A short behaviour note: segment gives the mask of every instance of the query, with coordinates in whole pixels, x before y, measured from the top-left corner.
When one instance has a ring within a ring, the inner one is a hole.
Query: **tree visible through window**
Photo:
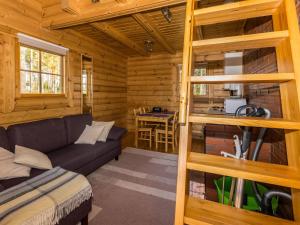
[[[21,92],[23,94],[59,94],[63,93],[63,56],[47,52],[42,50],[29,47],[25,46],[20,46],[20,70]]]
[[[194,84],[193,89],[193,95],[200,96],[204,96],[208,95],[208,85],[206,84]],[[194,70],[194,76],[206,76],[207,74],[207,70],[206,65],[196,65],[196,68]]]

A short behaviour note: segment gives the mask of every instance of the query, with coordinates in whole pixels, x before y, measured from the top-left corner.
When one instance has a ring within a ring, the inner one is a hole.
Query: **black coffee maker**
[[[162,108],[157,106],[155,106],[154,108],[153,106],[152,112],[157,113],[161,113],[162,112]]]

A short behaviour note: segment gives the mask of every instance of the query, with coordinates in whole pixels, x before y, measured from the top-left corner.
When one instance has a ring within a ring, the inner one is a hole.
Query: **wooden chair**
[[[142,123],[138,123],[136,128],[136,136],[135,134],[136,142],[136,147],[138,147],[138,144],[139,140],[149,141],[149,146],[151,150],[152,147],[152,141],[153,131],[153,127],[146,127],[148,126]],[[141,109],[139,108],[140,109],[135,109],[133,110],[134,114],[135,119],[137,115],[141,114]]]
[[[144,124],[142,125],[154,128],[156,128],[160,126],[160,124],[155,122],[144,122]],[[139,108],[139,109],[142,114],[144,113],[148,113],[152,111],[150,107],[143,107]],[[155,133],[153,133],[153,138],[155,135]]]
[[[146,113],[147,111],[145,107],[142,107],[140,108],[142,113]]]
[[[164,143],[168,140],[168,144],[172,144],[172,149],[174,153],[175,149],[175,145],[176,147],[178,143],[177,139],[178,123],[178,112],[175,112],[173,119],[169,125],[168,130],[168,134],[166,138],[165,135],[165,131],[164,127],[160,128],[157,128],[155,131],[155,135],[156,149],[158,149],[158,144],[160,143]]]
[[[145,114],[146,113],[146,109],[144,107],[140,107],[136,109],[134,109],[135,111],[135,113],[140,114]],[[141,126],[146,127],[148,126],[147,122],[141,122]]]

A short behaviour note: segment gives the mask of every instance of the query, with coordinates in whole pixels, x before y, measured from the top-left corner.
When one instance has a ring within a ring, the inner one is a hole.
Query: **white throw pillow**
[[[11,152],[5,149],[0,147],[0,180],[10,179],[20,177],[29,177],[31,168],[27,166],[21,165],[14,163],[14,154]]]
[[[15,148],[15,158],[14,162],[20,164],[31,167],[31,168],[42,169],[53,169],[52,164],[47,155],[39,151],[28,148],[21,146],[16,145]]]
[[[115,123],[115,121],[108,122],[98,121],[93,121],[93,126],[104,126],[104,130],[103,131],[98,138],[98,141],[102,142],[106,142],[108,135],[110,131]]]
[[[86,126],[83,132],[79,138],[75,143],[76,144],[89,144],[94,145],[96,142],[101,133],[104,131],[104,127],[102,126],[92,126],[86,125]]]

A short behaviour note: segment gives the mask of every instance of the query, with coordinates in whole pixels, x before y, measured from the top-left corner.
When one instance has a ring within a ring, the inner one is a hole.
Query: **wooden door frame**
[[[82,81],[82,77],[83,65],[83,61],[84,57],[92,59],[91,60],[92,68],[91,72],[92,71],[90,79],[90,88],[91,108],[91,112],[93,116],[94,110],[94,99],[93,95],[94,93],[93,89],[94,77],[94,60],[93,56],[92,56],[85,54],[81,54],[81,69],[80,84],[81,102],[81,113],[83,113],[83,98]]]

